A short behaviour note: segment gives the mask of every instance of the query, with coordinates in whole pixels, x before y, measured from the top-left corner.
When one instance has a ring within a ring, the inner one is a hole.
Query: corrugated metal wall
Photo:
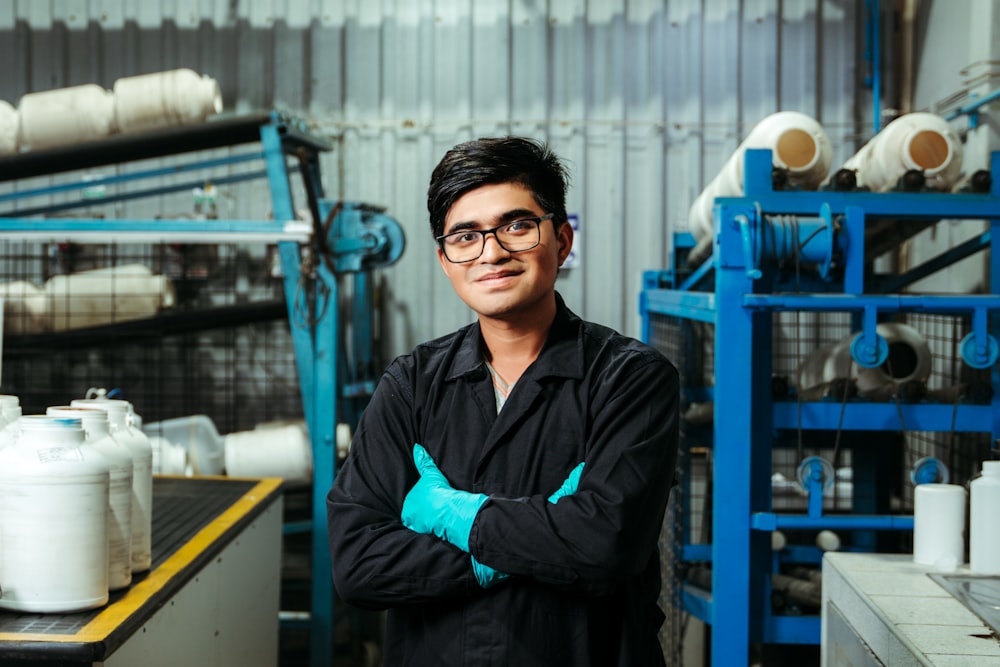
[[[564,271],[559,288],[577,313],[638,336],[637,300],[643,270],[667,267],[671,230],[685,227],[689,204],[717,172],[755,122],[778,109],[798,110],[818,117],[834,141],[834,164],[846,159],[866,137],[859,123],[867,97],[862,84],[861,2],[854,0],[225,0],[66,0],[60,1],[0,0],[0,97],[14,104],[26,92],[91,82],[109,87],[120,77],[187,66],[219,80],[228,112],[278,108],[303,116],[337,145],[324,162],[327,196],[383,204],[405,227],[409,244],[402,260],[385,273],[387,308],[383,331],[392,355],[471,320],[471,314],[455,296],[436,263],[423,199],[430,171],[446,149],[470,137],[514,133],[547,139],[569,163],[574,178],[568,208],[580,218],[581,266]],[[225,196],[234,215],[259,217],[268,205],[259,190],[232,188]],[[161,211],[139,209],[148,203],[129,206],[129,215],[155,215]]]

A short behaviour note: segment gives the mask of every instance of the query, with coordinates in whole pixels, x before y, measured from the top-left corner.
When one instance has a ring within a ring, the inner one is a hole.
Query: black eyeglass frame
[[[479,259],[485,251],[486,236],[492,234],[501,248],[512,253],[527,251],[539,246],[541,238],[541,223],[554,217],[554,212],[541,216],[520,218],[506,222],[493,228],[484,230],[464,229],[437,237],[435,239],[446,259],[451,263],[467,263]],[[514,249],[507,248],[500,239],[497,233],[501,229],[520,222],[530,222],[535,223],[538,236],[536,242],[531,246],[526,248]],[[445,248],[445,239],[452,236],[471,233],[480,233],[481,239],[481,248],[479,254],[474,257],[463,260],[451,260]]]

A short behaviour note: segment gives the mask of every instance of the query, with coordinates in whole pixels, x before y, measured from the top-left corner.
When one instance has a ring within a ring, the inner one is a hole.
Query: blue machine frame
[[[655,317],[662,315],[714,324],[715,333],[713,466],[712,531],[712,544],[693,544],[684,538],[679,557],[687,563],[711,563],[711,592],[679,581],[683,609],[712,626],[711,653],[714,665],[748,664],[750,644],[819,644],[820,617],[773,614],[771,606],[771,575],[776,564],[771,551],[771,531],[783,529],[912,530],[912,516],[868,514],[823,515],[819,474],[808,474],[809,505],[806,514],[773,513],[770,480],[775,429],[899,431],[901,417],[910,431],[989,432],[994,442],[1000,435],[1000,382],[995,335],[1000,329],[1000,253],[990,254],[990,294],[939,296],[891,293],[990,245],[990,238],[1000,235],[1000,152],[991,156],[992,191],[980,194],[909,192],[774,191],[770,150],[747,150],[745,157],[744,197],[716,199],[714,210],[715,237],[712,257],[687,276],[675,270],[645,272],[639,303],[645,341],[651,342]],[[853,356],[860,365],[875,367],[885,359],[885,343],[875,331],[878,314],[901,312],[971,314],[971,331],[961,346],[963,359],[975,368],[989,368],[993,392],[990,404],[877,403],[873,402],[781,401],[772,399],[772,313],[780,311],[850,312],[858,334]],[[865,276],[865,224],[869,220],[934,221],[942,219],[988,220],[990,231],[900,276],[876,283]],[[774,268],[791,250],[826,278],[809,282],[809,292],[784,293]],[[819,562],[822,552],[810,553],[808,546],[795,552],[804,561]],[[699,288],[714,276],[714,286]]]
[[[381,370],[373,368],[371,342],[372,301],[371,270],[396,262],[406,245],[400,224],[375,207],[357,203],[336,203],[323,199],[318,153],[333,148],[325,139],[311,135],[290,119],[273,112],[241,123],[208,123],[193,130],[205,141],[191,141],[187,135],[167,133],[136,144],[125,138],[109,147],[120,162],[233,145],[259,142],[260,149],[222,158],[198,159],[160,169],[134,170],[124,174],[33,189],[22,189],[0,196],[0,202],[17,204],[29,199],[114,184],[130,185],[127,193],[101,198],[102,204],[193,189],[208,181],[219,184],[267,178],[274,220],[172,220],[43,219],[32,217],[95,203],[84,198],[63,203],[0,211],[0,238],[66,240],[81,243],[141,242],[230,243],[277,243],[284,276],[284,287],[306,421],[311,442],[314,468],[310,521],[285,525],[285,532],[311,533],[310,611],[306,622],[287,621],[286,625],[304,625],[310,631],[310,665],[327,667],[333,660],[333,591],[327,533],[325,497],[336,473],[336,424],[343,421],[353,428]],[[137,187],[143,180],[263,161],[263,169],[229,176],[199,176],[180,184]],[[346,363],[338,276],[354,275],[350,316],[353,326],[352,364]],[[290,174],[300,173],[315,224],[296,221]],[[35,161],[24,170],[31,175],[46,175],[46,157],[55,171],[73,170],[72,161],[41,153],[22,157]],[[8,164],[0,164],[0,175],[12,180]],[[117,161],[108,156],[94,158],[96,165]]]

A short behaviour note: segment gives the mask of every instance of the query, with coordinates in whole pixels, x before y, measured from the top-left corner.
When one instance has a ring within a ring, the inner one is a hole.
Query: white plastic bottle
[[[108,463],[98,451],[87,445],[80,420],[30,414],[19,419],[19,434],[14,444],[0,452],[0,586],[0,608],[35,613],[71,612],[99,607],[108,601],[108,541],[107,536],[110,475]]]
[[[133,459],[133,477],[132,518],[131,526],[132,534],[132,572],[137,573],[149,570],[151,565],[152,493],[152,448],[147,436],[131,424],[129,419],[130,405],[129,401],[109,399],[76,399],[70,402],[73,407],[95,407],[106,411],[109,419],[111,435],[131,451]]]
[[[22,413],[18,397],[14,395],[0,395],[0,450],[12,444],[16,433],[16,424]]]
[[[997,528],[997,512],[1000,507],[1000,461],[984,461],[982,465],[982,476],[970,482],[970,570],[973,574],[992,575],[1000,575],[1000,532]]]
[[[104,456],[110,467],[109,523],[108,530],[109,589],[113,591],[128,587],[132,581],[131,558],[131,514],[133,479],[133,456],[129,449],[110,434],[110,425],[107,412],[98,408],[90,408],[66,406],[47,407],[47,414],[54,417],[75,418],[81,419],[87,442]]]

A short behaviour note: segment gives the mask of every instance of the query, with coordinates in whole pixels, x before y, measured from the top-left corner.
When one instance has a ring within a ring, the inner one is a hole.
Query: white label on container
[[[79,448],[46,448],[37,450],[38,459],[42,463],[50,463],[64,461],[83,461],[83,455]]]

